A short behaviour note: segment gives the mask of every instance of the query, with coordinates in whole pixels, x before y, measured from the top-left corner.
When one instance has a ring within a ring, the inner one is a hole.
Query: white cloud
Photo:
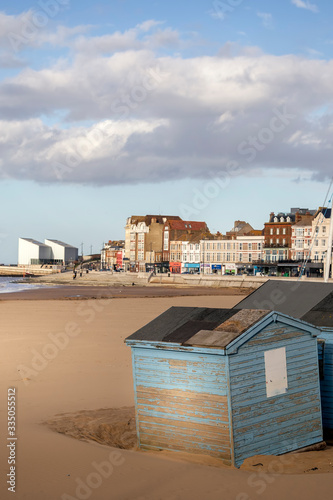
[[[164,23],[163,21],[159,21],[151,19],[152,20],[148,20],[142,23],[137,25],[137,28],[142,31],[145,32],[147,32],[151,30],[151,29]]]
[[[316,4],[311,3],[310,1],[296,0],[291,0],[292,4],[299,8],[305,9],[315,13],[318,12],[318,8]]]
[[[269,13],[259,12],[258,11],[257,15],[262,21],[263,26],[267,29],[268,29],[272,28],[273,22],[272,14]]]
[[[191,177],[207,178],[207,174],[223,170],[231,160],[243,166],[245,176],[261,168],[294,168],[324,176],[330,171],[333,138],[332,83],[333,75],[333,62],[292,56],[276,56],[264,54],[255,48],[243,48],[231,43],[223,47],[218,55],[197,57],[161,56],[155,48],[164,43],[169,46],[173,39],[172,30],[153,27],[153,33],[135,29],[98,37],[76,37],[72,44],[72,59],[55,61],[54,65],[38,70],[24,69],[16,76],[0,82],[0,156],[1,160],[0,177],[32,179],[38,182],[67,182],[105,184],[142,182]],[[59,40],[66,40],[68,34],[59,32]],[[64,165],[60,176],[54,164]],[[272,133],[277,115],[280,126]],[[166,39],[154,39],[165,33]],[[105,135],[101,132],[105,129],[110,132]]]
[[[306,51],[309,55],[309,56],[314,58],[319,57],[319,58],[323,57],[323,53],[314,49],[310,48],[307,48]]]

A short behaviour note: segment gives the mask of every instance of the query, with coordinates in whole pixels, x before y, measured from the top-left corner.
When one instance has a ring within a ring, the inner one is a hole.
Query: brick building
[[[104,269],[116,270],[117,269],[122,269],[124,265],[125,244],[125,240],[121,240],[113,241],[109,240],[109,242],[104,244],[104,246],[101,252],[101,268]]]
[[[168,262],[173,259],[170,259],[170,242],[179,240],[182,236],[184,241],[190,242],[193,237],[200,235],[199,242],[206,234],[209,235],[209,230],[205,222],[194,221],[172,220],[167,220],[164,225],[163,232],[163,261]]]
[[[307,218],[315,213],[315,211],[310,211],[306,208],[292,208],[290,212],[286,213],[281,212],[276,215],[273,211],[270,215],[269,221],[264,224],[264,260],[268,263],[291,260],[292,227],[294,224],[299,222],[305,218]]]

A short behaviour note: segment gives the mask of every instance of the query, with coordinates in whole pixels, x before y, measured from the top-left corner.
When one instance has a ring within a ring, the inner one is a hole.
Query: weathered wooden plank
[[[195,448],[197,449],[213,451],[223,454],[228,457],[230,457],[230,448],[226,446],[222,446],[217,440],[216,442],[207,440],[197,440],[190,437],[187,439],[180,436],[176,438],[172,435],[156,435],[148,433],[142,433],[141,438],[141,444],[146,444],[153,441],[157,444],[162,445],[166,443],[173,444],[172,449],[178,449],[181,447],[184,449],[191,450]]]
[[[158,424],[142,421],[140,424],[140,436],[142,437],[143,433],[159,436],[167,435],[175,437],[175,431],[177,434],[177,439],[188,438],[192,442],[198,441],[199,442],[204,441],[215,442],[222,446],[226,447],[230,446],[230,441],[228,432],[221,432],[220,428],[218,433],[215,428],[211,428],[210,432],[201,430],[199,432],[189,426],[171,425],[164,423]]]
[[[252,386],[253,391],[249,390],[238,389],[234,389],[231,391],[232,395],[232,407],[234,408],[238,406],[247,405],[253,403],[257,403],[263,401],[267,399],[265,387],[259,387],[255,386],[254,389]],[[317,391],[318,389],[314,388],[314,381],[310,379],[310,382],[302,381],[302,385],[298,387],[293,387],[289,385],[287,391],[283,397],[292,397],[293,395],[297,396],[301,392],[311,391],[312,390]],[[272,401],[275,399],[273,397]]]
[[[152,412],[148,413],[139,413],[140,418],[140,422],[148,422],[152,424],[160,424],[165,425],[169,423],[177,427],[182,427],[191,428],[195,431],[200,430],[204,432],[209,431],[213,428],[216,429],[216,432],[219,432],[219,428],[223,432],[227,429],[229,424],[228,421],[219,420],[215,419],[211,419],[208,414],[204,419],[196,418],[197,419],[186,418],[186,416],[167,414],[160,413],[157,411],[152,414]]]
[[[138,410],[142,413],[145,412],[156,411],[162,413],[167,413],[188,416],[186,417],[201,418],[205,418],[208,414],[210,418],[220,420],[228,420],[228,408],[220,407],[216,409],[204,408],[193,405],[194,406],[188,407],[187,405],[167,404],[160,404],[148,403],[144,400],[138,399],[137,406]]]
[[[201,454],[204,452],[210,456],[221,459],[226,465],[231,465],[230,454],[212,450],[205,450],[198,448],[194,447],[190,448],[183,446],[178,445],[176,449],[174,443],[167,442],[163,443],[163,445],[153,440],[149,440],[140,446],[144,449],[167,450],[173,450],[196,454]]]
[[[162,417],[165,415],[172,416],[172,418],[177,419],[190,420],[194,422],[205,422],[207,419],[211,422],[223,422],[228,423],[228,412],[222,412],[219,414],[212,414],[208,412],[204,412],[184,410],[178,410],[177,408],[159,407],[153,406],[141,405],[139,400],[137,410],[139,416],[150,415],[154,417]]]
[[[152,387],[148,387],[137,385],[137,394],[145,392],[157,397],[163,394],[163,396],[168,397],[185,398],[187,397],[193,400],[197,400],[199,403],[203,401],[207,401],[209,398],[209,401],[221,402],[225,402],[225,395],[219,395],[207,393],[197,393],[196,391],[192,391],[176,389],[168,389],[161,391],[161,389]]]
[[[250,378],[248,374],[236,376],[233,376],[233,387],[237,387],[237,389],[245,388],[251,385],[256,385],[257,387],[261,387],[266,384],[265,378],[265,374],[263,370],[254,373]],[[296,370],[292,370],[288,369],[288,384],[290,385],[293,383],[303,379],[305,376],[308,380],[312,379],[315,382],[318,378],[318,373],[314,371],[313,367],[312,365]]]
[[[162,394],[165,392],[160,390],[161,394],[154,394],[149,391],[150,387],[147,387],[147,392],[143,392],[139,391],[138,396],[141,400],[145,400],[156,404],[164,404],[165,401],[169,404],[177,403],[178,404],[182,404],[190,406],[201,406],[208,409],[217,409],[224,406],[225,402],[224,400],[217,400],[209,398],[208,399],[204,393],[197,394],[201,397],[187,396],[188,392],[183,391],[183,395],[179,396],[169,395]],[[225,398],[227,396],[219,396],[219,398]]]
[[[249,453],[248,457],[255,454],[262,453],[266,454],[271,452],[275,449],[277,453],[282,453],[283,448],[287,448],[289,444],[292,445],[290,449],[296,449],[302,447],[298,444],[302,442],[302,446],[306,446],[306,441],[312,441],[311,444],[322,441],[322,433],[321,422],[318,422],[312,426],[309,424],[303,427],[287,428],[283,432],[279,430],[274,434],[265,434],[259,437],[253,436],[248,439],[245,438],[242,442],[235,443],[236,453],[238,457],[242,454]],[[300,431],[304,428],[303,432]]]
[[[256,435],[256,436],[267,435],[269,426],[274,425],[275,429],[281,429],[294,426],[304,421],[304,416],[312,414],[314,422],[317,417],[320,421],[320,404],[318,401],[316,407],[309,406],[306,408],[295,412],[289,411],[283,414],[279,413],[275,414],[273,423],[270,419],[264,418],[257,418],[255,422],[249,423],[246,419],[236,427],[233,428],[237,431],[237,437],[234,439],[241,439],[242,434],[250,432]]]
[[[318,394],[308,399],[306,404],[304,404],[304,397],[299,399],[295,403],[291,400],[285,401],[278,406],[274,410],[274,414],[275,418],[279,418],[289,414],[289,418],[293,418],[297,413],[297,407],[302,407],[302,409],[307,410],[308,408],[312,410],[315,404],[319,406],[319,401]],[[235,411],[234,414],[238,418],[235,418],[234,427],[235,430],[245,426],[244,421],[248,423],[248,415],[251,411],[251,417],[254,421],[259,423],[267,421],[266,412],[270,411],[269,405],[258,404],[253,408],[246,407],[244,411],[239,412]],[[253,426],[250,423],[249,426]]]
[[[237,356],[237,360],[233,363],[232,368],[232,372],[237,373],[241,367],[242,373],[252,373],[252,369],[254,371],[262,369],[262,365],[264,357],[264,353],[268,350],[266,349],[260,350],[258,349],[253,352]],[[289,346],[286,349],[286,353],[287,361],[292,362],[291,369],[294,369],[294,363],[295,365],[295,370],[297,366],[304,366],[304,362],[308,362],[309,364],[317,360],[317,355],[312,348],[305,348],[300,355],[300,351],[303,349],[299,346],[295,346],[295,349],[291,350]]]

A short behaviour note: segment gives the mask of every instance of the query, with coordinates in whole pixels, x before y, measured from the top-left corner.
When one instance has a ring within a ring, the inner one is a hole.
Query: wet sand
[[[74,285],[68,286],[59,286],[45,287],[16,292],[6,293],[0,294],[0,301],[9,300],[49,300],[96,298],[102,298],[106,299],[117,298],[173,297],[188,296],[240,296],[239,300],[252,291],[252,289],[232,288],[215,288],[193,287],[151,286],[104,286]]]

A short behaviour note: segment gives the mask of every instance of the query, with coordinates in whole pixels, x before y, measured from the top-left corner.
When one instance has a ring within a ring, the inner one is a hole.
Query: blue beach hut
[[[247,310],[177,307],[173,307],[129,337],[124,341],[132,348],[132,357],[138,442],[141,449],[182,451],[192,453],[207,454],[221,459],[225,464],[240,466],[245,458],[258,454],[280,454],[299,449],[322,441],[322,426],[317,346],[316,336],[320,333],[316,327],[281,313],[264,310]]]

